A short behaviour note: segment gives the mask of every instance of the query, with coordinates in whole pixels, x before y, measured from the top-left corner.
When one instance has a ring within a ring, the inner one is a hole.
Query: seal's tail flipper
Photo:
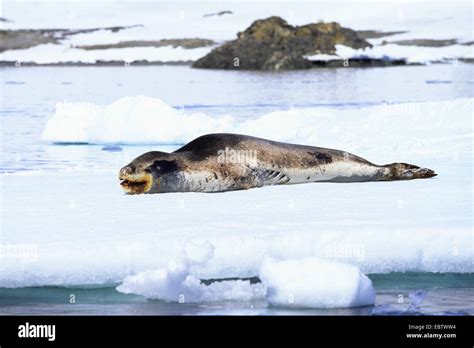
[[[385,166],[386,170],[382,180],[406,180],[417,179],[430,178],[438,175],[433,170],[426,168],[421,168],[417,166],[405,163],[393,163]]]
[[[415,179],[430,178],[438,175],[433,170],[426,168],[419,168],[417,169],[408,169],[403,171],[402,173],[403,179]]]

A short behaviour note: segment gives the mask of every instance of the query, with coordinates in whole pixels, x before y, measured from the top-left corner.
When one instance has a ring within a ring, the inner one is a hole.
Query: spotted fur
[[[270,185],[291,184],[314,182],[354,182],[404,180],[431,177],[437,175],[432,170],[404,163],[394,163],[387,165],[376,165],[362,158],[343,151],[310,146],[289,144],[237,134],[209,134],[198,138],[171,153],[155,151],[146,153],[138,157],[120,170],[119,177],[126,193],[201,192],[219,192],[246,189]],[[219,156],[226,148],[235,151],[251,151],[256,155],[254,161],[221,161]]]

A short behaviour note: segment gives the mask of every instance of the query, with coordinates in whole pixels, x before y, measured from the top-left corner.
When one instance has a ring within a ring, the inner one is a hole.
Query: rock
[[[407,31],[397,31],[385,32],[374,30],[360,30],[356,32],[358,36],[363,39],[371,39],[380,38],[388,36],[396,35],[400,34],[407,33]]]
[[[66,29],[31,29],[9,30],[0,30],[0,53],[9,50],[30,48],[42,44],[46,44],[50,43],[57,44],[61,41],[73,35],[95,32],[101,30],[108,30],[114,33],[125,29],[137,27],[142,25],[133,25],[129,26],[125,26],[103,27],[87,29],[76,29],[72,30]]]
[[[347,60],[342,60],[316,61],[312,61],[313,67],[326,68],[347,68],[370,67],[386,67],[390,66],[411,65],[422,65],[419,63],[412,63],[408,64],[404,59],[380,59],[364,57],[365,58],[351,58]]]
[[[281,70],[304,69],[312,67],[312,62],[303,57],[306,55],[323,54],[335,54],[335,44],[341,44],[357,49],[371,46],[368,42],[358,36],[356,31],[342,27],[337,22],[325,23],[315,23],[302,26],[292,26],[280,17],[271,17],[266,19],[256,21],[243,32],[238,33],[238,39],[226,43],[212,51],[207,55],[194,63],[192,67],[199,68],[225,69],[270,70]]]
[[[228,15],[232,14],[232,11],[226,10],[222,11],[219,11],[221,12],[206,14],[202,16],[205,17],[220,16],[228,14],[230,14]]]
[[[32,47],[37,45],[51,43],[57,43],[58,41],[53,34],[45,33],[41,31],[29,30],[0,30],[0,53],[10,49],[24,49]]]
[[[185,38],[181,39],[165,39],[148,41],[144,40],[121,41],[113,44],[105,44],[87,45],[75,46],[75,48],[86,50],[97,50],[117,48],[149,47],[156,47],[171,46],[174,48],[178,47],[182,47],[186,49],[190,49],[204,47],[216,44],[214,41],[208,39],[194,38]]]
[[[413,39],[409,40],[387,41],[383,40],[382,45],[393,44],[404,46],[409,46],[430,47],[442,47],[454,45],[458,43],[456,39],[446,39],[442,40],[428,39]]]

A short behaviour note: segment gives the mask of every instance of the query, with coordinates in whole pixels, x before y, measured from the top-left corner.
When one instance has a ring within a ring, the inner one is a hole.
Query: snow
[[[220,131],[232,128],[235,122],[231,117],[212,118],[202,113],[188,113],[176,110],[159,99],[148,97],[125,97],[105,106],[100,106],[90,103],[58,103],[53,117],[48,121],[42,136],[43,140],[58,142],[117,143],[146,143],[177,144],[198,134],[206,133],[209,129]]]
[[[101,151],[101,156],[107,156],[107,166],[91,167],[72,166],[69,170],[55,171],[41,170],[0,175],[1,198],[0,221],[0,287],[99,285],[123,284],[120,289],[151,297],[170,298],[168,289],[183,286],[189,300],[259,298],[262,290],[244,281],[233,283],[216,283],[203,291],[198,279],[259,276],[265,256],[282,261],[294,259],[319,258],[354,266],[365,274],[411,271],[430,272],[473,272],[472,225],[472,165],[473,159],[472,98],[447,101],[391,104],[349,109],[305,108],[271,112],[252,119],[240,120],[227,116],[217,117],[175,109],[158,99],[147,97],[127,97],[105,106],[88,103],[60,103],[46,126],[44,138],[51,141],[130,142],[166,143],[169,151],[199,135],[213,131],[229,131],[260,136],[271,139],[335,148],[352,152],[376,163],[406,162],[434,169],[440,176],[431,179],[397,182],[337,184],[323,183],[271,187],[217,194],[181,193],[129,196],[123,193],[117,176],[119,168],[143,151],[142,147],[123,145],[120,152]],[[214,252],[194,252],[187,245],[201,245],[209,241]],[[341,285],[341,291],[352,290],[363,281],[355,275],[352,282]],[[291,290],[279,287],[278,276],[265,287],[274,286],[283,297]],[[71,155],[74,147],[56,146],[51,150]],[[300,305],[317,303],[319,299],[305,296]],[[171,259],[182,266],[170,269]],[[300,267],[302,272],[307,269],[304,262]],[[354,291],[346,299],[356,298]],[[316,288],[319,283],[304,285]],[[164,149],[155,145],[149,149]]]
[[[354,4],[342,1],[301,1],[296,3],[292,1],[239,1],[230,3],[185,1],[175,3],[168,1],[145,1],[137,3],[133,1],[81,2],[64,3],[60,2],[18,2],[4,1],[3,16],[14,21],[0,24],[3,29],[44,28],[71,28],[76,29],[140,25],[113,33],[105,30],[71,36],[55,47],[44,45],[22,50],[7,51],[0,54],[0,60],[21,61],[44,63],[72,61],[117,60],[179,61],[194,60],[206,54],[211,48],[204,48],[188,50],[168,47],[156,48],[111,49],[91,52],[73,48],[78,45],[107,44],[130,40],[154,40],[176,38],[199,37],[221,42],[234,39],[237,33],[245,29],[255,20],[277,15],[294,25],[302,25],[319,21],[336,21],[347,27],[357,30],[403,31],[408,32],[378,39],[368,39],[373,44],[378,45],[384,40],[391,41],[413,39],[457,39],[461,42],[473,41],[471,2],[467,1],[402,1],[395,3],[375,3],[371,1],[358,1]],[[461,46],[432,49],[386,45],[377,47],[364,53],[376,56],[408,56],[409,61],[439,60],[438,57],[447,58],[473,57],[470,46]],[[215,13],[223,10],[233,11],[231,15],[203,17],[204,14]]]
[[[138,97],[125,97],[105,106],[88,103],[58,103],[55,112],[47,123],[41,138],[46,141],[66,143],[83,142],[87,143],[156,144],[184,144],[203,134],[221,132],[230,132],[252,135],[279,141],[340,149],[360,155],[374,161],[391,162],[421,158],[450,158],[461,155],[472,156],[472,117],[473,99],[460,99],[436,102],[386,104],[355,109],[300,108],[271,112],[251,119],[239,120],[231,116],[212,117],[203,113],[197,113],[174,109],[159,99],[140,96]]]
[[[188,274],[200,279],[257,276],[265,255],[283,260],[319,257],[357,266],[364,274],[411,271],[432,272],[474,272],[472,241],[472,160],[423,160],[423,164],[436,170],[440,175],[433,179],[398,182],[339,184],[324,183],[269,187],[218,194],[181,193],[132,196],[125,195],[119,185],[118,170],[126,161],[120,159],[123,153],[117,153],[117,167],[104,170],[75,170],[56,172],[13,173],[0,175],[1,197],[1,245],[16,248],[15,252],[5,253],[0,263],[0,287],[99,285],[121,284],[126,277],[167,267],[171,259],[179,259],[188,243],[200,245],[208,241],[214,246],[213,256],[206,263],[194,264]],[[408,153],[398,160],[410,160],[412,154]]]
[[[348,27],[358,30],[370,29],[388,31],[404,30],[409,32],[389,37],[400,39],[418,38],[454,38],[472,40],[471,25],[471,1],[399,1],[395,3],[379,3],[372,1],[347,2],[343,0],[328,1],[237,1],[224,4],[217,1],[202,1],[184,0],[177,3],[169,1],[138,1],[103,1],[96,3],[91,1],[66,3],[61,1],[55,2],[32,1],[24,2],[3,0],[3,16],[14,21],[9,23],[2,23],[3,28],[72,28],[76,29],[133,25],[142,24],[143,26],[111,34],[111,38],[123,35],[126,39],[129,32],[135,31],[134,37],[155,38],[186,37],[191,31],[194,35],[221,41],[235,38],[237,32],[249,26],[254,20],[276,15],[284,18],[292,25],[302,25],[320,20],[329,21],[336,21]],[[206,14],[219,12],[223,10],[230,10],[234,14],[221,16],[202,17]],[[96,40],[90,43],[109,43],[110,38],[97,39],[97,34],[91,33],[91,37],[96,35]]]
[[[277,260],[270,258],[265,258],[260,271],[260,278],[267,288],[266,297],[270,305],[282,307],[311,308],[341,308],[371,305],[375,304],[375,293],[371,281],[357,267],[338,262],[330,261],[318,258],[310,258],[299,260]]]
[[[360,49],[356,50],[343,45],[336,45],[336,55],[326,55],[320,54],[307,56],[307,60],[326,61],[340,59],[363,58],[381,59],[384,60],[404,60],[408,63],[412,63],[427,64],[431,62],[439,62],[443,61],[452,62],[453,59],[462,58],[474,58],[474,53],[473,46],[461,45],[454,45],[443,47],[430,47],[404,46],[393,44],[388,44],[380,46],[376,46],[366,49]]]
[[[205,47],[201,48],[187,49],[180,47],[173,48],[172,46],[152,47],[117,48],[101,50],[84,50],[77,48],[65,48],[64,46],[50,43],[36,46],[28,49],[6,51],[0,55],[0,60],[7,61],[32,62],[40,64],[63,63],[95,63],[98,61],[122,61],[130,63],[135,61],[146,60],[152,62],[179,62],[194,61],[210,52],[213,47]]]
[[[123,283],[117,287],[117,291],[128,294],[135,294],[144,296],[150,299],[158,299],[170,302],[178,302],[182,303],[197,302],[203,302],[226,301],[232,300],[245,301],[254,300],[263,298],[264,290],[263,286],[260,284],[251,285],[249,280],[240,280],[220,281],[207,285],[203,284],[198,278],[189,274],[190,268],[198,264],[207,262],[212,257],[213,251],[213,246],[207,241],[202,246],[196,245],[190,246],[196,251],[202,254],[198,259],[192,257],[186,249],[190,248],[189,244],[185,245],[183,255],[177,259],[171,260],[166,268],[142,272],[125,278]]]
[[[373,305],[375,301],[375,293],[370,280],[355,266],[333,261],[317,258],[278,261],[268,256],[263,259],[259,274],[262,283],[251,284],[249,280],[222,280],[206,285],[190,273],[191,267],[207,262],[212,258],[213,246],[207,241],[200,246],[195,245],[191,246],[204,256],[194,260],[186,251],[190,244],[185,245],[183,255],[170,261],[166,268],[146,271],[126,277],[121,285],[117,286],[118,291],[127,294],[134,294],[143,296],[149,299],[163,300],[167,302],[192,303],[227,301],[249,301],[266,300],[270,306],[285,307],[310,308],[341,308]]]

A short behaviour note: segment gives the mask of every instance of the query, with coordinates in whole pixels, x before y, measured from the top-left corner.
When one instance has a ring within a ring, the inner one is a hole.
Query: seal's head
[[[120,184],[124,191],[128,194],[157,193],[162,192],[169,192],[169,189],[171,181],[176,181],[178,168],[177,162],[167,153],[156,151],[143,154],[135,159],[131,163],[120,169],[119,174]]]

